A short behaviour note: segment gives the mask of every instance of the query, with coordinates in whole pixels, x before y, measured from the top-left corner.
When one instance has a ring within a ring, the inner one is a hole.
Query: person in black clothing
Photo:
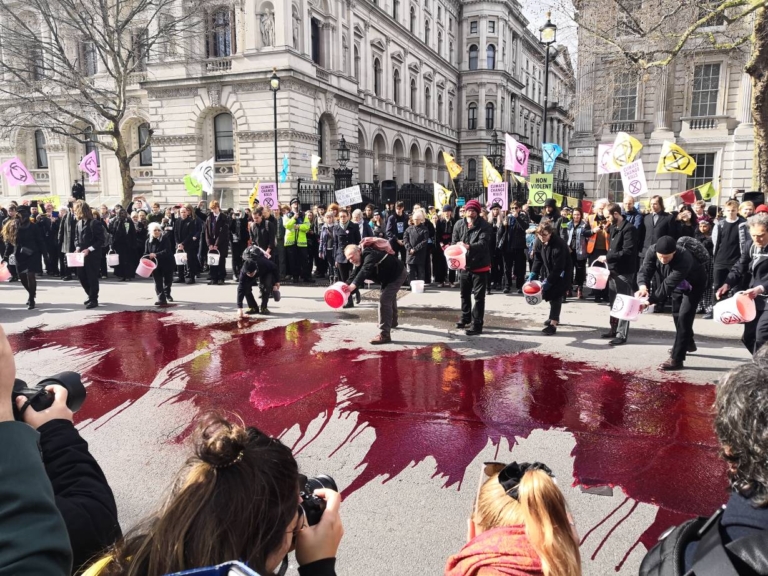
[[[401,261],[396,256],[394,251],[386,252],[371,246],[362,250],[359,246],[351,244],[344,249],[345,256],[357,269],[356,275],[350,279],[348,287],[351,296],[367,278],[381,284],[381,292],[378,308],[378,318],[380,334],[372,340],[371,344],[378,345],[391,343],[391,329],[398,327],[398,318],[397,295],[407,276],[407,272]]]
[[[725,203],[723,210],[723,217],[715,224],[712,235],[713,249],[713,262],[712,266],[713,286],[715,290],[724,284],[732,268],[737,264],[745,249],[749,234],[746,220],[738,215],[739,205],[734,199]],[[712,319],[711,309],[703,318]],[[714,305],[714,300],[708,304]]]
[[[428,257],[428,245],[429,234],[428,230],[424,223],[424,215],[423,211],[418,211],[413,216],[413,225],[407,228],[403,237],[405,248],[407,252],[407,262],[409,269],[409,277],[411,281],[415,280],[419,280],[427,282],[426,269],[426,261]]]
[[[448,270],[447,263],[443,254],[444,250],[451,245],[454,223],[452,216],[452,207],[449,205],[444,205],[436,227],[435,260],[435,281],[438,285],[442,284],[443,287],[449,286],[453,286],[456,280],[456,270]]]
[[[541,213],[537,214],[533,207],[529,207],[527,215],[530,222],[537,224],[544,222],[550,221],[554,224],[560,217],[560,213],[557,207],[556,199],[550,198],[545,201],[544,207]]]
[[[72,271],[67,265],[66,253],[71,253],[75,251],[76,220],[72,208],[73,200],[68,207],[61,207],[60,212],[57,248],[58,257],[60,258],[60,274],[63,281],[72,281]]]
[[[398,201],[395,206],[395,213],[389,213],[387,218],[385,232],[386,236],[389,241],[391,246],[404,264],[406,263],[406,258],[407,254],[404,244],[403,237],[408,224],[408,217],[405,213],[404,202]]]
[[[610,273],[610,305],[613,309],[617,294],[631,296],[634,291],[635,277],[637,270],[637,230],[633,224],[623,216],[622,207],[616,203],[611,203],[604,210],[604,215],[610,226],[608,230],[610,239],[610,243],[607,255],[598,258],[599,261],[606,263]],[[602,335],[603,338],[611,338],[609,344],[613,346],[624,344],[627,340],[630,324],[628,320],[621,320],[610,316],[610,330]]]
[[[41,229],[37,224],[30,221],[30,207],[21,205],[18,209],[18,216],[7,229],[6,248],[4,259],[8,261],[12,253],[15,259],[17,272],[22,284],[28,293],[27,309],[31,310],[35,308],[37,281],[37,274],[42,274],[42,257],[47,253]]]
[[[148,229],[149,236],[144,247],[144,252],[148,258],[157,264],[152,273],[157,297],[156,306],[166,305],[173,300],[171,293],[175,265],[170,234],[164,233],[160,224],[154,222],[149,224]]]
[[[517,293],[521,294],[526,275],[527,258],[526,253],[526,231],[530,225],[526,212],[521,210],[520,202],[514,201],[510,206],[510,210],[499,232],[498,244],[501,248],[504,266],[504,293],[510,293],[512,289],[512,279],[514,275]]]
[[[500,204],[495,203],[490,206],[490,211],[487,217],[488,221],[491,225],[493,235],[491,245],[491,271],[488,278],[489,283],[487,292],[490,295],[494,289],[501,290],[504,273],[504,266],[503,253],[499,244],[500,231],[503,227],[503,223],[505,219],[506,213],[502,214]]]
[[[248,256],[245,260],[239,276],[237,296],[238,317],[243,317],[243,298],[247,303],[249,308],[246,314],[270,314],[268,307],[269,299],[274,290],[279,290],[280,284],[277,278],[279,270],[275,264],[269,259],[264,254],[258,247],[253,246],[247,249]],[[260,285],[261,303],[260,309],[257,305],[252,289],[255,285]]]
[[[202,234],[202,227],[199,221],[194,215],[191,205],[181,206],[178,218],[174,225],[174,237],[177,251],[182,249],[186,255],[186,264],[179,267],[179,282],[185,282],[188,284],[194,284],[199,268],[198,254],[199,250],[200,235]]]
[[[698,220],[692,208],[688,205],[683,205],[679,210],[676,217],[676,223],[678,230],[679,237],[686,236],[695,237],[698,225]]]
[[[347,283],[352,275],[353,265],[349,262],[344,254],[344,250],[348,244],[352,244],[356,245],[360,244],[361,240],[358,226],[351,224],[349,220],[349,213],[344,209],[340,209],[338,216],[339,222],[334,226],[333,231],[335,265],[339,273],[340,281]],[[354,307],[353,299],[350,296],[344,308],[350,308]],[[358,303],[360,302],[359,290],[354,293]]]
[[[662,196],[652,196],[650,205],[651,209],[650,213],[646,214],[644,218],[644,228],[645,232],[642,249],[638,252],[643,263],[650,247],[655,244],[661,237],[670,236],[676,240],[679,236],[679,227],[677,222],[675,216],[664,211],[664,206]],[[648,278],[649,286],[653,289],[664,280],[659,276]],[[661,300],[656,306],[656,312],[662,312],[666,302]]]
[[[102,223],[94,220],[90,207],[84,201],[78,201],[74,206],[74,213],[78,220],[76,228],[75,251],[85,255],[84,266],[78,268],[77,272],[82,286],[89,298],[84,302],[86,309],[98,308],[99,284],[99,268],[102,249],[104,245],[104,235]]]
[[[536,230],[537,239],[534,246],[534,259],[531,273],[529,275],[529,281],[539,277],[543,278],[542,287],[543,299],[550,303],[550,314],[542,333],[548,336],[556,334],[556,329],[559,322],[563,299],[570,285],[569,272],[571,268],[570,250],[567,242],[562,239],[555,229],[555,222],[549,220],[539,224]]]
[[[706,288],[707,273],[703,265],[684,248],[677,246],[675,238],[665,235],[649,248],[644,258],[643,265],[639,271],[637,281],[639,289],[634,296],[648,299],[650,304],[664,303],[671,295],[676,334],[675,341],[669,359],[660,365],[661,370],[677,370],[683,368],[687,352],[695,351],[693,324],[698,304]],[[654,288],[649,291],[650,279],[659,276],[661,280]]]
[[[133,221],[129,218],[125,210],[119,209],[116,216],[110,223],[110,232],[112,236],[112,248],[119,256],[119,264],[114,269],[115,276],[119,277],[121,282],[131,280],[135,277],[135,272],[138,262],[138,257],[136,251],[136,233]]]
[[[461,306],[461,319],[456,324],[456,328],[465,329],[468,336],[483,334],[484,317],[487,277],[491,269],[491,250],[494,240],[491,225],[485,220],[479,217],[481,210],[480,202],[471,199],[464,207],[465,217],[454,225],[452,244],[461,245],[467,250],[466,257],[466,268],[460,272]],[[474,307],[471,305],[474,296]]]
[[[1,258],[7,253],[9,254],[7,259],[8,268],[11,274],[10,282],[15,282],[19,281],[17,270],[15,263],[15,255],[11,259],[10,254],[13,254],[14,248],[12,243],[8,240],[8,236],[13,233],[11,229],[15,230],[17,226],[18,213],[16,204],[10,204],[7,215],[3,220],[0,234],[3,240]]]
[[[744,293],[755,301],[756,316],[753,320],[745,324],[742,341],[746,347],[754,356],[768,340],[768,316],[765,312],[768,299],[768,214],[760,213],[750,217],[747,222],[750,236],[743,253],[726,278],[725,283],[718,287],[716,294],[717,300],[728,294],[732,287],[739,286],[744,276],[751,274],[750,286]]]
[[[247,245],[247,241],[249,237],[248,222],[247,216],[244,216],[238,209],[234,214],[230,222],[230,228],[232,251],[232,259],[233,271],[235,278],[237,278],[243,263],[242,254]]]
[[[214,200],[209,203],[210,210],[205,225],[205,243],[208,253],[217,251],[219,255],[219,261],[217,265],[209,265],[209,285],[217,284],[222,285],[225,283],[226,273],[226,260],[228,252],[229,242],[229,225],[226,215],[222,212],[218,201]]]

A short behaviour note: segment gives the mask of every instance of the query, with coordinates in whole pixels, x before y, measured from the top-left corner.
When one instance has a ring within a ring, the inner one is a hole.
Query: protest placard
[[[544,206],[547,199],[552,198],[553,190],[553,174],[532,174],[529,179],[529,193],[528,204],[531,206]]]
[[[335,191],[336,202],[341,206],[352,206],[363,202],[361,192],[360,186],[356,185],[351,187]]]

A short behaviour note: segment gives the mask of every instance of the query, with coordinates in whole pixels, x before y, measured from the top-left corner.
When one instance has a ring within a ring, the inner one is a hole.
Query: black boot
[[[33,310],[35,307],[35,302],[34,298],[30,298],[27,303],[27,309],[29,310]]]

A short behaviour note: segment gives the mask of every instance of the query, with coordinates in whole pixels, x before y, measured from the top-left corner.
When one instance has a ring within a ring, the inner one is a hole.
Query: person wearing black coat
[[[644,218],[644,224],[645,234],[640,256],[644,259],[650,247],[656,244],[661,237],[670,236],[676,240],[679,236],[679,231],[675,216],[664,211],[663,199],[659,196],[653,196],[651,200],[651,211]]]
[[[243,263],[242,253],[247,246],[249,235],[248,225],[249,223],[248,216],[243,214],[238,210],[234,215],[230,221],[230,228],[232,251],[232,256],[233,272],[236,280],[238,276]]]
[[[726,295],[732,287],[739,286],[742,280],[747,274],[751,274],[749,289],[744,292],[748,297],[754,300],[756,311],[756,316],[752,321],[745,324],[742,341],[748,350],[755,355],[768,340],[768,316],[765,312],[768,301],[768,213],[759,213],[750,217],[747,221],[750,237],[739,260],[733,267],[728,275],[724,284],[717,289],[716,296],[719,299]]]
[[[138,263],[138,256],[136,252],[136,230],[133,221],[129,218],[125,210],[120,209],[115,218],[113,218],[110,224],[110,232],[112,236],[112,243],[111,248],[119,255],[119,265],[114,267],[115,276],[120,278],[120,281],[127,281],[135,278],[135,273]]]
[[[148,225],[149,235],[144,248],[144,254],[157,265],[152,274],[154,281],[156,294],[158,299],[155,303],[156,306],[166,305],[173,300],[171,293],[175,264],[173,246],[171,242],[171,234],[163,232],[161,225],[153,222]]]
[[[339,211],[338,218],[339,222],[334,226],[333,231],[334,256],[336,269],[338,270],[340,281],[347,283],[352,275],[353,265],[344,254],[345,247],[350,244],[358,245],[362,240],[360,235],[358,226],[350,222],[348,212],[343,209]],[[344,308],[350,308],[354,307],[353,299],[349,298]],[[358,303],[360,300],[359,292],[355,293]]]
[[[200,240],[202,233],[202,224],[193,213],[191,205],[185,205],[180,208],[179,216],[174,223],[174,237],[176,244],[176,250],[183,250],[186,255],[186,264],[179,267],[179,282],[185,282],[188,284],[194,284],[196,276],[200,268],[198,257]]]
[[[671,236],[664,236],[646,252],[642,266],[638,273],[637,281],[639,289],[634,296],[648,299],[650,304],[664,303],[671,295],[676,334],[675,341],[669,359],[659,367],[663,370],[681,370],[687,353],[695,351],[693,324],[697,308],[706,288],[708,275],[703,265],[689,252],[676,244],[676,240]],[[650,279],[658,277],[662,280],[650,291]]]
[[[84,266],[79,268],[77,272],[82,286],[89,298],[84,303],[87,309],[98,308],[99,284],[99,269],[102,250],[104,246],[104,229],[100,220],[95,220],[89,206],[84,201],[78,201],[74,207],[75,214],[78,219],[76,230],[76,238],[75,242],[76,252],[85,254]]]
[[[569,272],[572,268],[570,254],[570,249],[568,245],[555,230],[554,221],[549,220],[539,224],[536,234],[537,238],[534,248],[534,257],[532,269],[528,279],[543,278],[542,285],[542,298],[550,303],[549,322],[542,331],[545,335],[552,335],[556,333],[556,328],[559,323],[563,298],[570,286]]]
[[[495,241],[491,225],[485,220],[480,218],[481,206],[477,200],[470,200],[464,207],[464,218],[455,223],[452,239],[452,244],[465,246],[466,251],[466,266],[460,273],[461,305],[461,320],[455,324],[458,329],[467,328],[465,333],[469,336],[482,334],[483,329],[487,278],[491,269],[491,250]],[[474,307],[471,305],[474,296]]]
[[[237,304],[239,317],[243,317],[243,300],[245,299],[249,308],[246,314],[270,314],[268,307],[269,299],[275,289],[279,290],[280,284],[277,278],[279,273],[278,267],[269,259],[257,252],[245,260],[238,279]],[[252,290],[255,285],[260,285],[261,305],[259,309]]]
[[[265,219],[263,216],[263,208],[257,208],[253,214],[253,221],[249,231],[249,235],[252,243],[262,249],[272,257],[275,256],[275,250],[277,243],[277,232],[276,223],[271,219]]]
[[[209,206],[210,210],[205,225],[205,244],[207,247],[207,253],[217,250],[220,257],[218,265],[213,266],[209,265],[209,285],[216,284],[221,285],[225,283],[226,273],[226,259],[228,254],[229,240],[229,225],[227,217],[220,209],[219,202],[215,200],[210,202]]]
[[[407,255],[406,259],[409,269],[410,281],[417,280],[426,281],[426,261],[428,257],[429,236],[429,232],[424,223],[424,213],[420,211],[413,215],[413,225],[408,227],[404,234],[403,239]]]
[[[610,224],[609,230],[610,242],[608,253],[597,259],[606,263],[610,273],[610,305],[612,309],[618,294],[630,296],[634,293],[635,276],[637,271],[637,229],[632,222],[624,217],[621,206],[616,203],[611,203],[604,210],[604,215]],[[611,339],[609,344],[613,346],[624,344],[628,337],[630,322],[626,320],[620,320],[610,315],[610,330],[601,336]]]
[[[444,250],[451,245],[454,222],[452,218],[452,207],[446,204],[442,208],[435,227],[435,240],[433,262],[434,279],[436,284],[444,286],[453,285],[456,280],[456,270],[448,270],[447,262],[444,256]]]
[[[403,263],[406,264],[406,251],[404,245],[403,236],[408,225],[408,217],[405,213],[404,202],[398,201],[395,206],[395,213],[388,213],[385,230],[386,237],[389,241],[392,248],[398,255]]]
[[[511,204],[509,213],[498,232],[497,243],[501,250],[504,264],[504,293],[510,293],[512,288],[512,279],[514,275],[517,293],[521,294],[526,275],[527,257],[526,232],[530,224],[526,212],[521,210],[519,202],[515,201]]]
[[[22,284],[28,293],[27,310],[35,309],[36,290],[37,284],[36,280],[37,274],[42,274],[42,258],[47,253],[42,232],[39,225],[30,221],[30,210],[28,206],[19,206],[17,219],[14,226],[10,228],[4,258],[7,261],[12,253],[15,257],[17,273]]]
[[[64,282],[72,280],[72,270],[68,268],[67,263],[66,254],[74,252],[75,248],[76,219],[70,205],[70,207],[60,209],[59,227],[57,237],[57,254],[60,260],[59,265],[61,278]]]

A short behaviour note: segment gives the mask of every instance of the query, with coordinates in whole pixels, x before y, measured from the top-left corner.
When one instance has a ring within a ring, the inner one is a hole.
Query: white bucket
[[[610,272],[604,264],[600,267],[597,266],[597,261],[591,267],[587,268],[586,282],[585,283],[588,288],[596,290],[602,290],[607,287],[610,276]]]
[[[140,261],[136,271],[136,274],[144,278],[149,278],[152,274],[152,272],[156,269],[157,265],[154,261],[143,257]]]
[[[631,321],[636,320],[641,313],[641,307],[644,303],[648,303],[646,299],[639,298],[632,296],[621,294],[617,294],[609,316],[622,320]]]
[[[84,262],[85,256],[81,253],[67,253],[66,255],[67,263],[67,267],[71,268],[78,267],[84,267]]]
[[[183,251],[177,251],[174,256],[175,262],[178,266],[185,265],[187,262],[187,254]]]
[[[756,311],[755,302],[742,292],[739,292],[731,298],[718,302],[713,309],[713,319],[717,322],[724,324],[734,324],[751,322],[756,316]]]
[[[414,293],[424,293],[425,289],[425,281],[417,280],[413,280],[410,282],[411,290]]]
[[[523,294],[526,300],[529,305],[537,305],[541,303],[543,299],[542,294],[542,283],[538,281],[533,280],[524,284],[522,288]]]
[[[207,256],[207,262],[209,266],[218,266],[220,261],[220,253],[217,251],[210,251]]]
[[[463,246],[457,245],[452,245],[445,249],[444,254],[446,258],[448,267],[451,270],[463,270],[466,266],[466,250]]]
[[[337,282],[327,288],[324,294],[324,300],[331,308],[338,309],[347,304],[349,293],[344,289],[347,285],[343,282]]]
[[[119,254],[111,250],[107,255],[106,257],[107,265],[111,267],[115,267],[119,265]]]

